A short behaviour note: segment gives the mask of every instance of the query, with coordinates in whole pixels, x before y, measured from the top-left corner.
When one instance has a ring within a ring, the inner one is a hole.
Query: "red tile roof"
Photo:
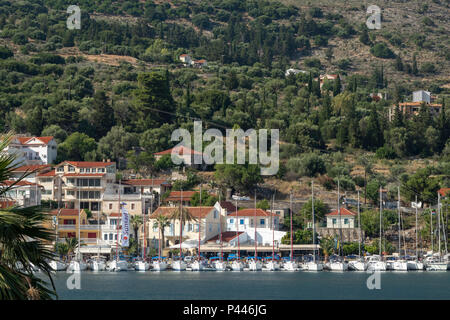
[[[399,106],[405,106],[409,107],[416,106],[421,106],[423,102],[402,102],[404,103],[399,103]],[[442,104],[431,104],[425,103],[426,106],[433,107],[442,107]],[[396,105],[393,106],[396,107]]]
[[[169,195],[165,200],[166,201],[181,201],[181,196],[183,199],[183,201],[190,201],[192,197],[193,197],[195,193],[198,193],[198,191],[171,191]]]
[[[165,179],[130,179],[128,180],[122,180],[122,184],[132,185],[137,186],[156,186],[164,184],[166,185],[170,185],[170,183]]]
[[[442,196],[444,197],[448,194],[450,194],[450,188],[442,188],[438,191],[441,195]]]
[[[83,168],[101,167],[105,167],[113,165],[115,165],[115,162],[98,162],[78,161],[66,161],[64,162],[59,164],[56,166],[60,166],[66,163],[70,164],[76,167]]]
[[[14,186],[37,186],[42,187],[38,184],[34,183],[24,180],[18,181],[10,180],[7,180],[0,182],[0,185],[4,185],[9,186],[15,183]]]
[[[25,165],[18,167],[13,170],[14,172],[18,172],[35,171],[33,170],[41,171],[44,169],[51,168],[51,165],[45,164],[41,164],[43,165]]]
[[[59,216],[78,216],[79,212],[78,213],[78,209],[74,209],[62,208],[61,210],[60,208],[60,212]],[[59,214],[57,209],[50,211],[50,214],[55,215]],[[80,212],[80,214],[82,210],[83,211],[82,209]]]
[[[170,149],[155,153],[153,154],[156,155],[161,155],[172,154],[172,152],[177,155],[185,155],[196,154],[201,155],[202,153],[183,146],[179,146]]]
[[[340,208],[340,215],[343,216],[356,216],[357,214],[345,208]],[[332,212],[327,214],[327,216],[339,216],[338,210],[336,210]]]
[[[236,210],[235,204],[234,206],[230,201],[221,201],[220,204],[221,207],[225,209],[227,213],[231,212],[235,212]]]
[[[3,209],[8,208],[15,205],[16,203],[15,201],[9,200],[1,200],[0,203],[0,209]]]
[[[213,209],[214,211],[214,207],[210,206],[208,207],[184,207],[193,217],[198,218],[205,218]],[[158,209],[153,212],[149,217],[150,219],[154,219],[158,217],[161,214],[165,216],[169,216],[169,217],[176,212],[179,208],[177,207],[158,207]]]
[[[228,242],[235,238],[237,235],[238,234],[240,235],[245,232],[241,231],[240,231],[236,233],[235,231],[225,231],[227,232],[222,232],[222,242]],[[210,239],[206,241],[208,242],[215,242],[219,240],[220,242],[220,235],[217,235],[213,237]]]
[[[249,208],[247,209],[242,209],[238,211],[237,212],[237,216],[239,217],[255,216],[255,209],[253,208]],[[265,211],[261,209],[256,209],[256,216],[270,216],[273,215],[269,212]],[[231,217],[233,216],[236,216],[236,212],[231,212],[227,214]]]
[[[46,136],[44,137],[16,137],[16,138],[21,144],[25,144],[30,140],[34,138],[38,139],[39,140],[43,143],[47,145],[54,137],[52,136]]]
[[[55,176],[56,174],[56,172],[54,168],[53,170],[52,170],[48,172],[42,173],[38,173],[38,177],[48,177]]]

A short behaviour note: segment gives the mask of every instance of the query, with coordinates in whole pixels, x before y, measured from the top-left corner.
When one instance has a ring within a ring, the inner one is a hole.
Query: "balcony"
[[[80,225],[80,230],[99,230],[99,225],[101,230],[103,225],[93,224],[85,225],[81,224],[83,225]],[[77,230],[78,228],[79,227],[75,224],[71,224],[73,225],[60,225],[58,226],[58,230]]]
[[[139,193],[135,193],[131,194],[121,194],[120,196],[120,200],[127,201],[133,201],[140,200],[142,199],[142,195]],[[118,194],[104,193],[102,199],[102,200],[113,201],[117,201],[119,200],[119,196]]]

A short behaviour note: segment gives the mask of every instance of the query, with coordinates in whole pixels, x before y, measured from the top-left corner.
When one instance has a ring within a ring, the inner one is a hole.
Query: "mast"
[[[220,236],[220,240],[221,256],[221,260],[223,263],[223,251],[222,234],[222,230],[221,219],[222,215],[221,213],[223,212],[220,212],[219,215],[219,224]],[[219,193],[219,206],[220,204],[220,191]]]
[[[292,263],[293,257],[293,233],[292,216],[292,192],[291,190],[290,197],[290,239],[291,245],[290,260]]]
[[[145,258],[146,240],[146,222],[145,207],[142,213],[143,217],[143,243],[142,254],[142,258],[145,262]]]
[[[433,240],[433,225],[432,214],[432,210],[430,210],[430,230],[431,244],[432,254],[434,253]]]
[[[200,237],[201,231],[201,218],[199,214],[199,224],[198,247],[198,261],[200,261],[200,247],[201,235]],[[200,182],[200,208],[202,205],[202,186]],[[205,227],[206,229],[206,226]]]
[[[274,262],[274,217],[273,219],[274,213],[274,193],[272,197],[271,211],[271,215],[272,233],[272,262]]]
[[[238,246],[238,260],[240,260],[240,243],[238,230],[239,226],[238,219],[238,212],[237,199],[236,202],[235,210],[236,216],[236,231]]]
[[[437,214],[438,222],[438,245],[439,259],[441,262],[441,248],[440,227],[440,194],[438,191],[438,210]]]
[[[313,260],[314,264],[316,262],[316,258],[315,237],[315,220],[314,203],[314,183],[315,182],[311,181],[312,195],[311,193],[312,205],[312,217],[313,235]]]
[[[401,225],[400,208],[400,189],[398,186],[398,199],[397,203],[398,213],[398,242],[399,258],[401,255]]]
[[[80,257],[80,247],[81,243],[80,230],[80,222],[81,224],[80,217],[80,187],[78,187],[78,235],[77,233],[78,238],[77,255],[77,259],[78,261],[81,260]]]
[[[358,222],[359,232],[359,256],[361,259],[361,241],[362,237],[361,230],[360,210],[360,192],[358,189],[357,193],[358,197],[357,204]]]
[[[254,205],[254,218],[255,228],[254,232],[255,242],[255,252],[254,257],[255,255],[255,263],[257,259],[257,231],[256,233],[257,227],[256,209],[256,188],[254,194],[255,194]]]
[[[338,210],[339,228],[339,243],[338,255],[341,256],[341,249],[342,235],[341,222],[342,224],[341,217],[340,200],[340,181],[338,177],[338,207],[337,205]]]
[[[181,188],[181,193],[180,210],[180,234],[179,238],[180,246],[180,253],[179,260],[181,263],[182,246],[182,220],[183,212],[182,205],[183,197],[182,190]]]
[[[116,262],[118,262],[118,258],[119,258],[118,254],[119,238],[119,223],[121,223],[122,214],[121,211],[121,204],[120,200],[121,190],[121,179],[120,177],[119,182],[118,196],[119,208],[119,214],[120,218],[118,218],[116,225],[117,234],[116,247]]]
[[[415,222],[416,228],[415,233],[416,251],[416,261],[418,261],[418,216],[417,199],[417,195],[415,195]]]
[[[380,200],[380,220],[379,237],[379,252],[381,258],[381,253],[382,253],[381,249],[382,243],[382,199],[381,184],[380,186],[379,192]]]

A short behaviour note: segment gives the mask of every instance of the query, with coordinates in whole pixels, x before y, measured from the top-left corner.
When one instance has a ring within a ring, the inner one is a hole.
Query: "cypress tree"
[[[334,81],[333,92],[333,96],[338,96],[336,95],[340,94],[341,90],[341,82],[339,74],[336,79]]]

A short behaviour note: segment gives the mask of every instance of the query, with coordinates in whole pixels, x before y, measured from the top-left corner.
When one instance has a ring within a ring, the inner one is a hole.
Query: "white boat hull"
[[[106,269],[106,263],[103,261],[95,261],[95,260],[90,262],[89,267],[91,270],[97,272],[101,271],[105,271]]]
[[[308,262],[303,265],[303,270],[308,271],[322,271],[323,269],[323,265],[322,263]]]
[[[448,266],[447,262],[429,262],[431,263],[427,263],[425,269],[426,267],[426,271],[447,271]]]
[[[235,271],[243,271],[243,266],[242,262],[238,261],[233,261],[231,267],[232,270]]]
[[[358,271],[366,271],[367,269],[367,264],[365,262],[359,261],[350,261],[348,265],[349,270]]]
[[[163,271],[167,269],[167,263],[160,261],[162,262],[158,261],[154,261],[152,264],[152,269],[155,271]]]
[[[150,264],[148,262],[144,261],[139,261],[135,262],[135,270],[138,271],[145,271],[149,270],[150,266]]]
[[[268,262],[267,262],[265,266],[265,270],[272,271],[276,271],[280,269],[280,267],[278,263],[279,262],[274,261],[270,261]]]
[[[226,262],[220,261],[215,261],[213,265],[214,265],[215,271],[226,271],[227,267],[227,266]]]
[[[251,261],[248,263],[249,267],[249,271],[261,271],[262,269],[262,263],[259,261]]]
[[[386,271],[386,263],[382,261],[372,261],[367,264],[367,271]]]
[[[191,265],[191,270],[194,271],[202,271],[204,270],[204,266],[201,262],[197,261],[194,261]]]
[[[53,271],[62,271],[66,270],[68,266],[67,265],[66,263],[59,261],[57,261],[53,260],[52,262],[51,260],[49,264]]]
[[[119,260],[119,261],[114,260],[109,262],[108,269],[110,271],[128,271],[128,262],[123,260]]]
[[[85,262],[81,261],[71,261],[67,269],[69,271],[75,272],[79,272],[87,270],[87,265]]]
[[[172,269],[175,271],[185,271],[187,266],[185,262],[183,261],[177,260],[172,263]]]
[[[297,269],[297,264],[295,262],[291,261],[288,261],[283,264],[283,269],[287,271],[296,271]]]
[[[422,262],[412,261],[408,261],[407,264],[407,269],[412,271],[419,270],[423,270],[424,268],[424,266]]]
[[[347,271],[348,269],[348,264],[344,262],[332,262],[328,263],[328,269],[331,271]]]
[[[408,270],[407,266],[407,262],[405,261],[395,261],[393,264],[393,270],[396,271],[406,271]]]

